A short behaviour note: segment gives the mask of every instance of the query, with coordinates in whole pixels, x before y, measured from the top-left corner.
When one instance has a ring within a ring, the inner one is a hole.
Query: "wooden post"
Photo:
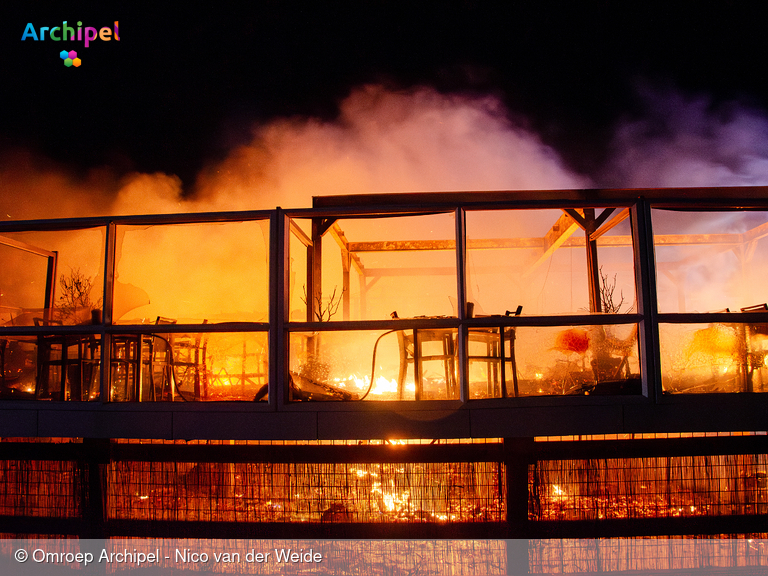
[[[80,478],[83,528],[81,537],[88,539],[105,537],[106,509],[105,496],[103,492],[100,466],[109,461],[109,439],[100,439],[84,438],[82,443],[87,449],[85,458],[77,460],[77,465]]]
[[[311,233],[312,247],[312,262],[311,275],[309,280],[311,287],[307,289],[307,297],[311,316],[308,321],[318,321],[320,318],[320,305],[322,297],[322,236],[323,232],[321,219],[316,217],[312,219]]]
[[[600,292],[600,275],[596,240],[592,239],[592,233],[595,232],[595,209],[584,209],[584,218],[587,225],[585,230],[587,265],[589,288],[590,313],[598,313],[602,312]]]
[[[526,538],[528,534],[528,519],[529,501],[528,478],[528,466],[533,458],[534,448],[534,438],[504,438],[504,461],[506,469],[507,511],[508,538]]]

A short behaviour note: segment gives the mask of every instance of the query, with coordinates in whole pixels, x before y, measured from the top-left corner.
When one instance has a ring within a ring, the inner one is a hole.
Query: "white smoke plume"
[[[5,219],[55,218],[115,214],[167,213],[224,210],[310,207],[312,195],[431,191],[557,189],[593,186],[634,187],[768,185],[768,117],[763,110],[736,103],[714,105],[706,96],[686,96],[677,91],[640,89],[647,108],[642,117],[618,122],[605,166],[593,178],[570,171],[556,150],[544,144],[537,135],[510,120],[510,115],[497,98],[439,93],[428,87],[398,92],[374,85],[358,88],[340,103],[338,117],[332,121],[304,118],[279,119],[254,127],[251,142],[232,150],[223,161],[208,165],[185,191],[178,176],[163,173],[117,176],[108,168],[98,168],[83,176],[22,149],[6,151],[0,162],[0,218]]]
[[[14,152],[20,159],[0,163],[0,208],[3,219],[54,218],[114,214],[136,214],[212,210],[271,209],[278,205],[289,208],[311,206],[312,195],[464,190],[508,190],[577,188],[589,185],[589,180],[568,170],[556,151],[542,143],[536,135],[512,123],[503,105],[495,98],[440,94],[428,87],[406,92],[392,92],[378,86],[367,86],[353,91],[340,105],[339,117],[331,123],[311,118],[277,120],[254,128],[252,141],[232,151],[226,160],[203,169],[192,191],[184,194],[178,177],[164,174],[131,174],[119,180],[106,169],[93,177],[72,176],[66,169],[32,158],[28,152]]]
[[[251,143],[236,150],[222,163],[205,171],[199,179],[198,188],[202,196],[219,207],[303,207],[311,205],[311,196],[337,194],[467,190],[497,190],[571,188],[585,186],[589,181],[569,171],[556,152],[542,143],[537,136],[511,123],[502,105],[494,97],[476,98],[454,95],[445,96],[427,88],[405,93],[391,92],[377,86],[368,86],[353,92],[341,105],[338,119],[330,124],[311,119],[278,121],[256,130]]]
[[[600,185],[629,188],[642,187],[682,187],[768,185],[768,118],[765,111],[736,102],[714,104],[711,98],[703,95],[687,96],[678,91],[645,89],[641,93],[645,109],[642,119],[624,120],[618,124],[611,146],[611,158],[601,176],[596,178]]]

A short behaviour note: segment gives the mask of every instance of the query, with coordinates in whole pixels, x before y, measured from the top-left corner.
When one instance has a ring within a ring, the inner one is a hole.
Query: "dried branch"
[[[71,321],[77,323],[78,313],[85,309],[89,314],[92,309],[101,307],[101,299],[97,302],[91,301],[91,292],[93,288],[93,281],[90,277],[86,276],[78,269],[72,269],[68,276],[62,275],[59,281],[61,293],[57,302],[58,311],[63,321]]]
[[[619,301],[615,303],[614,297],[617,281],[617,274],[615,274],[611,282],[607,274],[603,274],[602,265],[599,270],[601,280],[600,285],[600,294],[602,309],[604,313],[613,314],[619,313],[624,303],[623,291],[621,291]]]
[[[334,286],[333,292],[324,306],[321,293],[315,296],[315,305],[313,311],[317,321],[322,322],[330,321],[333,316],[337,313],[342,302],[345,289],[342,289],[341,293],[337,296],[337,286]],[[309,300],[306,289],[306,285],[303,285],[303,296],[301,299],[306,306]]]

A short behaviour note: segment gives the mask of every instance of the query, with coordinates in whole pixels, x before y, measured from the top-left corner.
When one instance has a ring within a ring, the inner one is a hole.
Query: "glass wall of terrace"
[[[676,394],[760,393],[768,390],[768,297],[761,281],[768,266],[768,203],[761,188],[714,191],[585,191],[401,195],[318,198],[313,209],[0,223],[0,398],[107,403],[255,401],[269,411],[330,404],[394,406],[417,404],[428,409],[463,406],[527,406],[538,397],[553,405],[616,402],[659,402]]]

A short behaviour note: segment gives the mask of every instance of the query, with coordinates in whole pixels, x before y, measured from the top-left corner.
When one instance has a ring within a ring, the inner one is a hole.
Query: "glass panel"
[[[100,392],[100,364],[101,342],[99,335],[89,334],[82,335],[68,334],[67,335],[7,336],[0,338],[0,399],[33,399],[75,401],[98,401]]]
[[[0,324],[5,326],[32,324],[32,317],[25,311],[38,311],[41,318],[46,304],[46,285],[48,265],[47,257],[0,244],[0,311]]]
[[[414,330],[369,331],[295,332],[290,335],[290,357],[291,399],[296,401],[309,400],[430,400],[459,398],[456,353],[457,329],[418,329],[414,338]]]
[[[241,333],[166,333],[113,335],[110,359],[111,401],[268,401],[268,352],[266,331]]]
[[[522,313],[532,315],[585,314],[590,312],[590,281],[587,264],[587,254],[584,230],[562,209],[540,210],[467,211],[467,300],[474,304],[474,315],[504,314],[522,305]],[[628,210],[609,209],[603,225],[607,231],[597,239],[597,280],[601,297],[600,312],[625,313],[635,308],[634,268]],[[578,210],[580,218],[602,218],[602,210]]]
[[[103,228],[67,231],[8,233],[0,237],[0,323],[13,326],[90,324],[95,320],[100,323],[103,301],[105,233]],[[49,288],[53,291],[53,309],[47,309],[46,293]],[[56,273],[55,277],[48,278],[49,259]]]
[[[456,316],[456,284],[455,219],[453,213],[435,215],[360,219],[338,219],[322,237],[321,290],[311,298],[307,297],[308,277],[304,257],[306,250],[300,242],[291,240],[290,315],[291,320],[307,318],[306,305],[314,299],[314,321],[389,319],[394,311],[399,318]],[[305,230],[310,228],[309,220],[295,220],[297,226]]]
[[[300,241],[296,234],[291,233],[289,243],[289,271],[288,286],[290,298],[289,315],[289,321],[294,321],[303,322],[308,320],[306,303],[307,267],[308,258],[307,253],[308,249],[306,245]]]
[[[168,318],[184,323],[239,321],[268,322],[269,248],[269,221],[150,226],[118,226],[113,321],[123,324],[154,323],[160,318]]]
[[[768,212],[688,212],[654,209],[652,213],[657,274],[658,311],[669,313],[732,311],[768,302],[768,285],[764,281],[768,268]]]
[[[37,349],[35,337],[22,337],[6,336],[0,338],[0,390],[0,398],[5,399],[17,398],[24,399],[34,399],[37,380]]]
[[[768,324],[733,324],[714,323],[710,324],[659,324],[663,389],[665,393],[717,393],[768,392]]]
[[[622,395],[642,393],[637,338],[637,324],[619,325],[559,327],[519,327],[514,332],[514,340],[505,335],[508,347],[513,340],[512,358],[517,368],[519,396],[565,395]],[[473,381],[470,374],[470,398],[488,398],[487,388],[484,381]],[[514,395],[513,371],[509,362],[506,366],[506,385],[509,396]],[[505,355],[510,353],[508,348]]]
[[[566,327],[535,327],[505,328],[503,368],[500,353],[499,328],[468,328],[469,399],[555,395],[611,395],[642,394],[637,339],[637,325],[621,325]],[[291,400],[430,400],[459,398],[457,330],[448,328],[415,330],[403,330],[379,331],[293,332],[290,339]]]

